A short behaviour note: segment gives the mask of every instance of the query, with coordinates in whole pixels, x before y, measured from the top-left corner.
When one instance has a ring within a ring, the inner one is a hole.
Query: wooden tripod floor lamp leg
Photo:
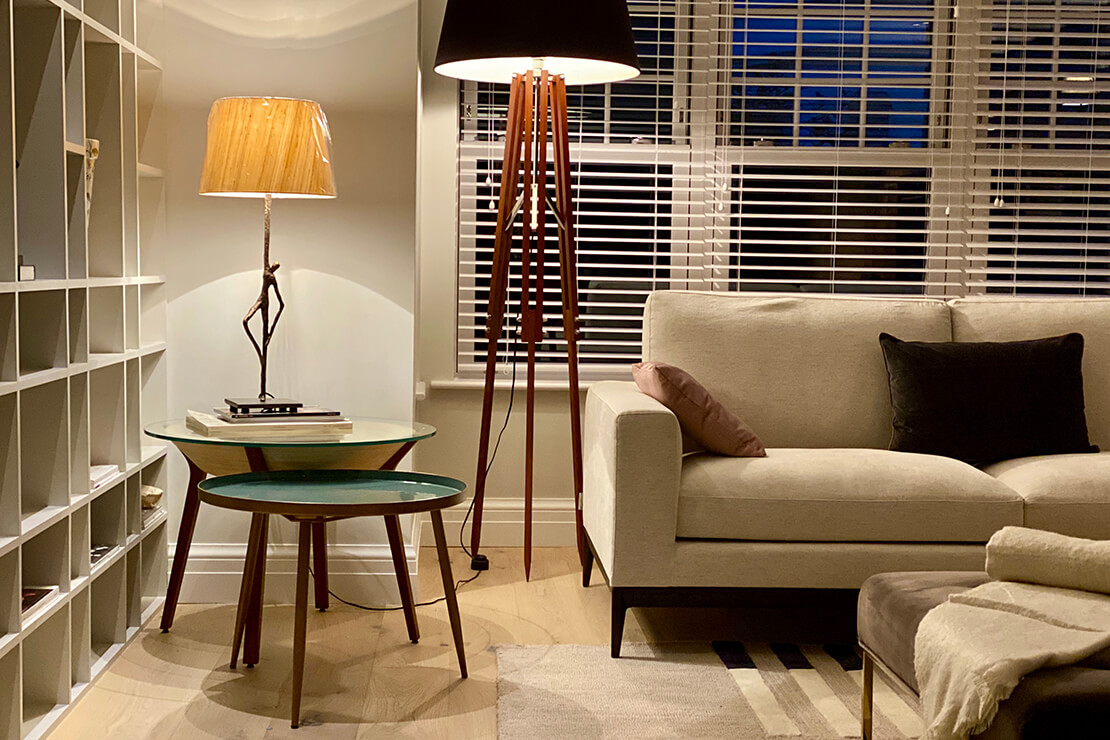
[[[579,334],[577,282],[565,80],[561,77],[539,69],[512,77],[485,331],[487,342],[483,404],[476,475],[471,550],[477,568],[487,476],[498,346],[503,334],[516,215],[521,215],[520,339],[525,345],[527,354],[524,554],[526,578],[531,569],[536,349],[544,340],[545,219],[549,209],[558,227],[558,257],[562,322],[567,354],[576,532],[579,557],[585,563],[586,551],[581,515],[581,500],[583,479],[577,343]],[[554,198],[548,193],[548,120],[553,148]]]

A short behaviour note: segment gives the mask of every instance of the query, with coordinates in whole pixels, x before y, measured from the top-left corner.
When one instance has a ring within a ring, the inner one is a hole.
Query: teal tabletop
[[[343,518],[348,517],[412,513],[445,508],[461,502],[465,496],[466,487],[463,482],[449,477],[416,472],[388,471],[306,470],[240,474],[209,479],[200,483],[198,489],[202,501],[219,507],[252,512],[276,514],[299,518],[310,517]]]

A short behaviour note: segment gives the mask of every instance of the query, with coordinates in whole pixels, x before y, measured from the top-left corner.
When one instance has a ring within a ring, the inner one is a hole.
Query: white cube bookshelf
[[[167,578],[167,518],[164,510],[142,511],[141,485],[166,486],[165,447],[143,437],[141,425],[166,417],[164,246],[164,129],[161,108],[162,70],[156,56],[161,39],[162,0],[0,0],[0,143],[0,198],[0,740],[43,737],[161,605]],[[57,591],[26,615],[20,607],[25,586],[57,586]],[[100,140],[90,199],[86,187],[86,137]],[[112,476],[93,489],[89,467],[102,464],[115,466]],[[89,551],[101,543],[114,548],[94,565]],[[20,281],[20,265],[34,268],[34,278]]]

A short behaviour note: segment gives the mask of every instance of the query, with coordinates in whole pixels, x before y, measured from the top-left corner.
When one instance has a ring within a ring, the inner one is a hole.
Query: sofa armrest
[[[605,381],[593,384],[587,393],[583,445],[584,451],[583,522],[611,585],[650,585],[670,571],[676,532],[678,498],[682,460],[682,445],[680,427],[674,414],[657,401],[641,392],[630,382]]]

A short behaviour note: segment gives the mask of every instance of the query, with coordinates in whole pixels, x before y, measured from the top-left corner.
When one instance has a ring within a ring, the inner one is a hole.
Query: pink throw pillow
[[[752,430],[731,412],[714,399],[710,393],[690,375],[676,366],[658,362],[645,362],[632,365],[634,379],[639,390],[657,400],[673,412],[678,419],[684,438],[684,452],[698,448],[724,455],[739,457],[766,457],[765,447]],[[696,442],[697,446],[688,445],[690,441]]]

